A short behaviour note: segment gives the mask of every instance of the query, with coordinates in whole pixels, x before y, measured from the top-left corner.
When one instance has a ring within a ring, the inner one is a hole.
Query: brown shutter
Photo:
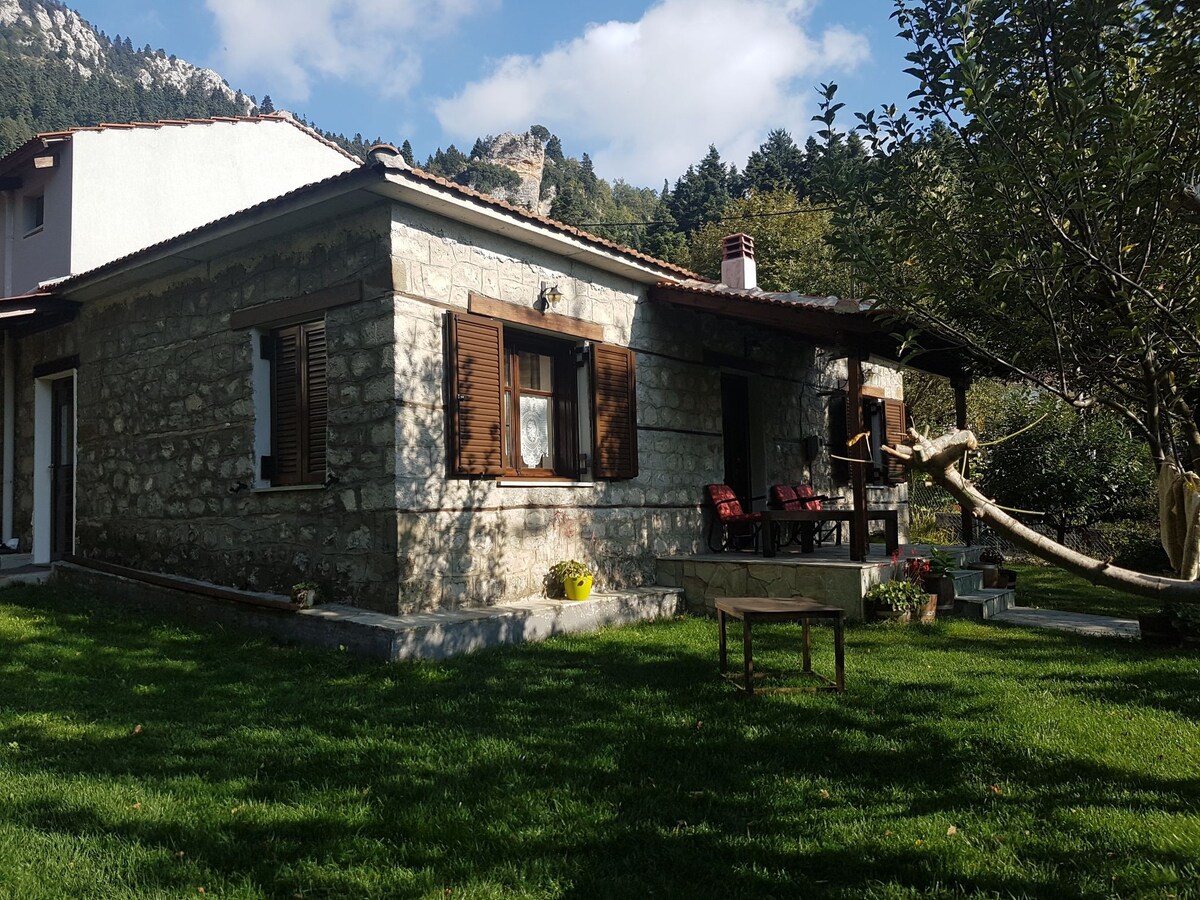
[[[448,350],[448,409],[450,432],[450,471],[456,475],[499,475],[504,473],[503,398],[503,326],[499,321],[469,314],[449,313],[448,318],[449,341]]]
[[[892,446],[902,443],[907,435],[907,416],[905,404],[901,401],[890,399],[882,400],[884,420],[885,443]],[[891,484],[901,484],[907,480],[907,474],[905,466],[893,457],[885,453],[885,465],[887,482]]]
[[[328,409],[327,352],[324,321],[318,321],[277,329],[271,333],[269,340],[272,363],[272,454],[264,473],[274,485],[323,483],[326,477],[326,457]]]
[[[301,353],[299,326],[276,329],[272,334],[272,452],[269,476],[272,484],[281,485],[299,484],[301,480],[301,404],[299,369]]]
[[[301,421],[301,453],[303,480],[307,483],[324,483],[326,478],[326,458],[328,406],[327,355],[325,321],[316,321],[300,326],[303,350],[303,375],[301,389],[303,403]]]
[[[595,443],[595,475],[599,478],[619,479],[636,477],[638,473],[638,461],[635,382],[635,354],[627,348],[597,343],[592,346],[592,383]]]

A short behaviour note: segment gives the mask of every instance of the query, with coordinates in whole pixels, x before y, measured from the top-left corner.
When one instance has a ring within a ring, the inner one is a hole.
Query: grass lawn
[[[929,627],[852,627],[848,637],[848,695],[761,695],[748,703],[715,676],[716,628],[712,620],[682,619],[428,664],[377,666],[333,654],[279,648],[229,635],[149,622],[45,589],[16,589],[0,594],[0,895],[5,898],[171,896],[273,897],[631,897],[1200,896],[1200,658],[1118,642],[954,621]],[[755,660],[768,667],[796,662],[794,628],[761,629]],[[821,631],[816,663],[831,666],[828,632]]]
[[[1102,587],[1093,586],[1081,578],[1064,572],[1060,569],[1042,564],[1025,564],[1012,567],[1018,572],[1017,601],[1019,605],[1052,608],[1065,611],[1134,618],[1142,614],[1152,614],[1161,610],[1161,603]]]

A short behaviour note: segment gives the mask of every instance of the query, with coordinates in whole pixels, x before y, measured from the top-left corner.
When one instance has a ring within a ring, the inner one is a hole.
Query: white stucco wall
[[[70,261],[71,219],[71,177],[73,158],[70,145],[62,146],[55,167],[36,170],[31,162],[20,174],[23,181],[21,188],[6,194],[12,206],[12,217],[5,216],[5,236],[10,254],[11,278],[5,277],[6,295],[19,295],[33,290],[39,282],[68,273]],[[44,194],[44,225],[40,231],[27,233],[24,220],[24,199]],[[8,230],[10,223],[12,231],[10,241]]]
[[[354,161],[285,121],[267,120],[79,132],[72,137],[74,163],[71,208],[72,233],[69,273],[79,273],[255,204],[355,167]]]

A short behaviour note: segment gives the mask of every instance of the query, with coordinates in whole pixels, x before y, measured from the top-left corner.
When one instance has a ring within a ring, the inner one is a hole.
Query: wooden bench
[[[801,622],[803,631],[803,647],[802,674],[815,678],[823,683],[814,690],[828,690],[840,693],[845,692],[844,665],[844,627],[845,609],[822,604],[815,600],[801,597],[785,599],[743,597],[739,598],[715,598],[719,629],[719,670],[724,676],[728,669],[727,648],[727,617],[741,619],[743,624],[743,674],[741,689],[751,696],[754,692],[754,676],[752,626],[756,623],[783,622]],[[831,680],[813,671],[811,665],[810,623],[812,619],[827,619],[833,621],[835,646],[835,678]],[[799,690],[795,688],[775,688],[767,690],[778,691]]]

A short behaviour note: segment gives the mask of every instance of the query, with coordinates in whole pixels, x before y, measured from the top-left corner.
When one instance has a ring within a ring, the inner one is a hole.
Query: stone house
[[[12,535],[40,561],[69,556],[253,590],[285,592],[296,581],[315,580],[335,599],[390,613],[492,603],[540,594],[549,564],[569,556],[593,562],[605,587],[654,583],[656,558],[703,549],[702,486],[725,480],[756,496],[774,481],[811,481],[825,494],[849,490],[830,451],[845,436],[845,416],[830,401],[846,395],[848,364],[866,376],[860,402],[870,430],[888,429],[882,401],[903,399],[892,339],[861,303],[757,291],[750,246],[731,240],[722,284],[406,166],[394,151],[383,147],[366,163],[61,281],[40,297],[0,300],[0,320],[13,361],[7,384],[17,425],[3,451],[16,472],[4,495],[14,509]],[[903,507],[906,493],[881,460],[865,460],[856,501]]]

